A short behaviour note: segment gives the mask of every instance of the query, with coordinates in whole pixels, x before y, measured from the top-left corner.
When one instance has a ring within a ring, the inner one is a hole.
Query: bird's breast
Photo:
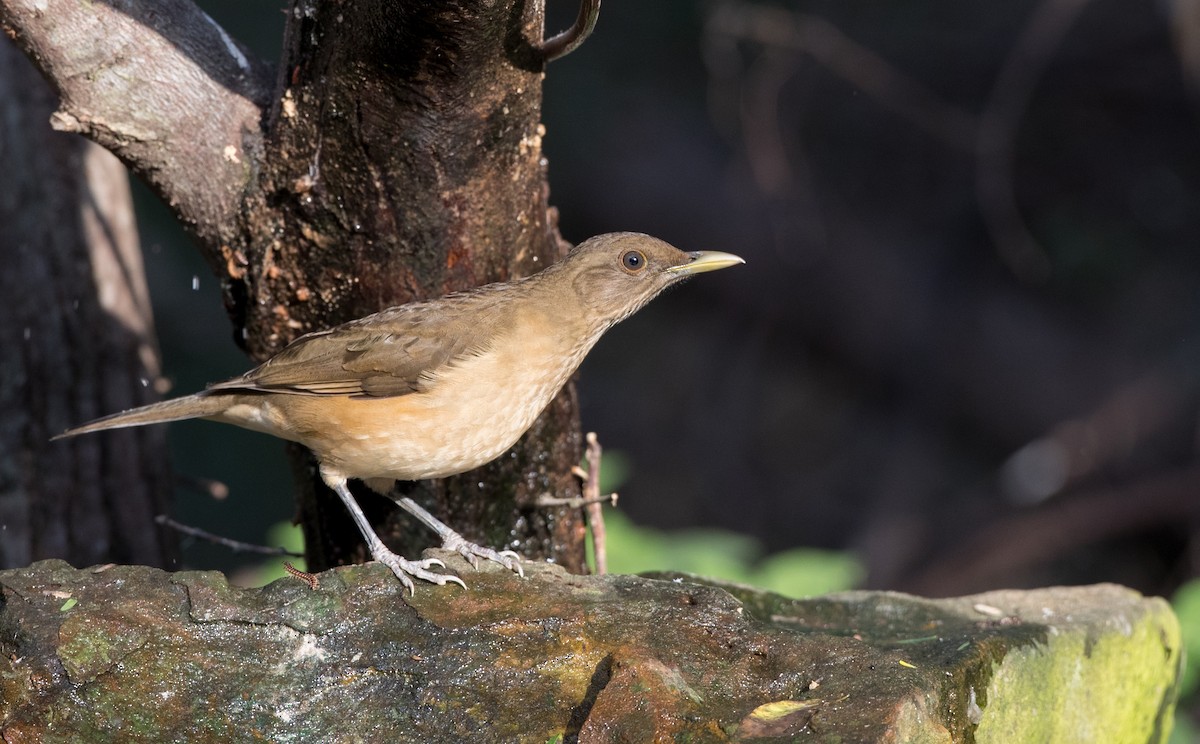
[[[468,355],[429,373],[425,391],[396,397],[270,396],[268,418],[284,418],[298,436],[292,437],[312,449],[324,466],[349,477],[409,480],[444,477],[473,469],[498,457],[524,434],[577,367],[592,344],[559,340],[545,334],[523,332],[524,341],[504,336],[479,353]]]

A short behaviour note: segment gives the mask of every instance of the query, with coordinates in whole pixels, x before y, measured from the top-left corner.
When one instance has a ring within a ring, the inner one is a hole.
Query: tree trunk
[[[224,282],[228,308],[246,352],[262,361],[298,336],[393,305],[536,271],[559,257],[564,249],[549,208],[540,126],[541,83],[548,47],[541,47],[542,2],[465,0],[418,3],[372,0],[356,3],[297,0],[290,9],[284,52],[272,95],[266,69],[187,0],[80,5],[66,0],[0,0],[0,21],[61,91],[63,106],[53,119],[57,127],[83,133],[110,148],[154,187],[198,237],[201,250]],[[578,496],[579,488],[571,472],[583,449],[574,390],[569,385],[510,454],[481,470],[444,481],[401,486],[469,539],[552,559],[575,571],[584,569],[582,519],[578,509],[535,507],[538,495]],[[352,524],[316,477],[309,455],[298,454],[299,493],[310,564],[317,568],[367,557]],[[402,554],[416,554],[430,539],[415,529],[384,525],[379,532]],[[386,501],[364,494],[364,507],[378,519]]]
[[[230,294],[247,330],[246,347],[256,359],[272,354],[299,331],[327,327],[390,306],[534,272],[557,259],[562,250],[548,207],[540,121],[542,67],[528,39],[541,37],[541,14],[521,14],[524,3],[444,2],[438,7],[379,0],[349,5],[326,3],[290,17],[276,103],[269,115],[260,196],[245,212],[248,268]],[[579,490],[570,469],[581,456],[577,404],[568,389],[510,455],[479,471],[436,483],[403,484],[401,488],[472,539],[489,545],[514,545],[530,556],[553,557],[578,571],[582,544],[572,511],[535,509],[532,502],[545,491],[558,495]],[[301,509],[311,563],[318,568],[366,557],[355,528],[334,496],[310,475]],[[429,544],[429,535],[419,530],[402,530],[400,540],[410,554]],[[363,502],[375,499],[361,488]]]
[[[77,137],[54,132],[47,123],[56,103],[53,91],[12,43],[0,38],[0,170],[6,178],[0,197],[1,250],[5,263],[0,289],[7,310],[0,314],[0,348],[4,349],[0,394],[0,566],[20,566],[43,557],[62,557],[79,566],[111,561],[167,565],[175,552],[174,542],[155,525],[154,517],[165,511],[171,489],[162,428],[115,432],[113,436],[51,443],[49,438],[83,419],[153,401],[159,362],[125,168],[102,148]]]

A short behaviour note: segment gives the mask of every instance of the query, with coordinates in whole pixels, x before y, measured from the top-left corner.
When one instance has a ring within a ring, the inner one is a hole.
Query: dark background
[[[620,504],[635,521],[662,527],[717,526],[757,536],[772,551],[800,545],[857,551],[867,565],[867,585],[945,596],[999,587],[1114,581],[1167,596],[1195,572],[1200,476],[1196,462],[1200,305],[1200,144],[1196,96],[1200,73],[1200,19],[1185,18],[1185,2],[920,0],[906,3],[778,3],[605,0],[596,33],[579,51],[549,66],[545,86],[545,151],[563,235],[573,242],[614,229],[646,231],[687,250],[714,249],[741,254],[748,265],[703,277],[665,295],[603,340],[582,368],[583,425],[631,463]],[[139,204],[165,365],[176,395],[243,371],[249,365],[233,346],[215,281],[163,209],[142,189]],[[232,428],[194,422],[171,427],[178,473],[225,481],[232,495],[219,506],[183,489],[178,518],[242,540],[262,542],[264,525],[291,517],[290,479],[280,443]],[[277,57],[283,23],[282,6],[240,2],[202,2],[219,22],[270,60]],[[185,554],[190,567],[229,568],[238,557],[198,545]],[[552,29],[568,26],[577,8],[566,0],[550,0]]]

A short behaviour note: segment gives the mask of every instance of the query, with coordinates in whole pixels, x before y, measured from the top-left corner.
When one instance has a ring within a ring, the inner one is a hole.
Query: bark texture
[[[46,123],[55,106],[55,95],[12,42],[0,38],[0,170],[6,177],[0,193],[1,254],[0,293],[7,310],[0,314],[0,471],[0,565],[15,566],[53,555],[83,566],[109,560],[166,565],[174,554],[173,541],[154,526],[154,517],[165,510],[170,491],[163,430],[127,430],[110,437],[51,443],[49,438],[79,420],[153,401],[159,361],[125,169],[105,150],[80,138],[53,132]]]
[[[261,140],[261,113],[270,91],[268,70],[189,0],[118,0],[83,4],[65,0],[5,0],[0,3],[0,25],[31,58],[60,94],[61,102],[51,121],[59,131],[78,132],[113,152],[151,185],[213,254],[220,242],[236,238],[236,219],[245,187],[249,184]]]
[[[553,566],[530,563],[528,579],[491,565],[477,574],[456,558],[449,567],[466,572],[471,589],[419,587],[415,597],[404,597],[392,574],[380,565],[346,567],[318,575],[315,589],[292,577],[254,591],[232,588],[215,572],[166,573],[138,566],[78,571],[56,560],[0,574],[0,739],[7,741],[213,741],[564,742],[1043,742],[1098,741],[1117,744],[1166,741],[1170,727],[1182,650],[1178,623],[1165,601],[1111,585],[1003,592],[935,601],[895,593],[855,592],[799,601],[743,587],[707,584],[692,577],[572,576]]]
[[[540,118],[542,70],[530,39],[541,38],[541,18],[522,3],[445,2],[437,8],[381,0],[354,4],[312,4],[292,16],[288,28],[279,94],[269,117],[259,198],[251,201],[245,217],[270,239],[247,244],[246,268],[230,286],[232,305],[245,311],[247,350],[258,359],[275,352],[298,331],[323,327],[393,305],[533,272],[558,258],[562,249],[547,204]],[[513,453],[479,472],[436,483],[401,486],[473,540],[519,547],[526,554],[555,557],[576,569],[582,568],[578,512],[533,509],[537,495],[578,493],[570,468],[581,456],[577,407],[571,390],[557,399]],[[325,547],[309,553],[317,568],[347,561],[346,546],[365,557],[345,510],[317,479],[309,479],[312,488],[302,502],[307,543]],[[428,535],[395,524],[410,551],[428,545]]]
[[[534,272],[564,251],[548,204],[540,124],[543,8],[541,2],[466,0],[416,3],[297,0],[289,9],[284,55],[272,86],[267,68],[186,0],[75,4],[65,0],[0,0],[0,21],[58,88],[64,99],[54,125],[83,134],[111,149],[152,185],[199,238],[200,248],[223,281],[236,337],[253,359],[262,360],[298,336],[396,304]],[[553,559],[581,571],[583,533],[579,510],[534,508],[539,495],[576,496],[580,488],[569,471],[582,454],[578,407],[569,387],[510,454],[480,471],[442,482],[402,486],[469,538]],[[366,557],[348,517],[316,478],[305,455],[298,455],[302,516],[312,566],[321,567]],[[402,553],[410,554],[427,545],[427,536],[397,526],[380,531]],[[388,502],[363,496],[368,512]]]

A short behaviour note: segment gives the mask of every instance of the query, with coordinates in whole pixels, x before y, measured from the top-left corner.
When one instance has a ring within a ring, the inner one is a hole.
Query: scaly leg
[[[520,556],[512,550],[497,551],[468,541],[455,531],[439,520],[409,497],[395,498],[398,505],[436,533],[442,540],[442,549],[457,551],[474,567],[478,569],[478,557],[496,562],[524,577],[523,569],[520,564]]]
[[[416,591],[411,577],[442,585],[449,583],[457,583],[465,588],[465,584],[458,576],[430,571],[432,567],[444,567],[444,563],[439,559],[431,558],[418,561],[409,561],[389,550],[375,532],[348,488],[346,477],[329,472],[322,468],[321,475],[325,483],[340,497],[359,529],[365,540],[372,557],[377,561],[389,567],[411,594]]]

